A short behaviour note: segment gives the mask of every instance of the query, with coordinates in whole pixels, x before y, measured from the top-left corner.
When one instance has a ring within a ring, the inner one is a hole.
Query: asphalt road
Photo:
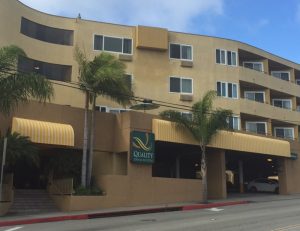
[[[79,231],[83,230],[94,231],[102,230],[113,231],[165,231],[169,230],[184,231],[193,231],[197,230],[204,231],[218,231],[216,230],[229,231],[243,230],[252,231],[287,231],[300,231],[300,199],[290,199],[286,200],[251,203],[246,205],[230,206],[219,208],[199,210],[175,212],[158,213],[154,214],[138,215],[120,217],[85,220],[48,223],[0,228],[0,230],[11,231],[17,230],[22,231],[55,231]]]

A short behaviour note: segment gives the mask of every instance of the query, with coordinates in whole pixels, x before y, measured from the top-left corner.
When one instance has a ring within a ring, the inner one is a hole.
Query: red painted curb
[[[182,211],[194,210],[199,209],[203,209],[217,207],[221,207],[233,205],[238,205],[250,203],[247,201],[231,201],[229,202],[221,202],[205,204],[197,204],[184,206],[182,207]]]
[[[168,207],[154,208],[144,209],[134,210],[122,211],[106,212],[98,213],[94,213],[78,215],[73,215],[54,217],[37,218],[9,221],[0,221],[0,227],[9,226],[21,225],[39,223],[56,222],[70,220],[81,220],[98,218],[113,217],[130,215],[145,214],[151,213],[166,212],[177,211],[181,211],[182,207],[180,206],[174,207],[176,206],[172,207]]]
[[[72,215],[52,217],[38,218],[28,219],[9,221],[0,221],[0,227],[9,226],[21,225],[30,224],[40,223],[55,222],[70,220],[81,220],[99,218],[111,217],[132,215],[163,212],[180,211],[185,211],[190,210],[210,208],[215,207],[219,207],[233,205],[245,204],[250,203],[247,201],[234,201],[230,202],[224,202],[205,204],[198,204],[183,206],[166,207],[135,210],[123,211],[107,212],[99,213],[95,213],[76,215]]]
[[[66,216],[52,217],[40,218],[28,219],[20,220],[8,221],[4,221],[0,222],[0,227],[9,226],[19,225],[30,224],[38,223],[55,222],[69,220],[79,220],[88,219],[88,215],[86,214],[82,214],[84,215],[72,215]]]

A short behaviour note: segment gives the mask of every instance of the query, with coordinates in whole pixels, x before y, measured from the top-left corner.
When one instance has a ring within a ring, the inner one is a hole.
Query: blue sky
[[[300,0],[189,0],[180,1],[170,0],[61,0],[20,0],[25,4],[41,11],[57,15],[71,17],[75,17],[80,13],[82,18],[92,20],[131,25],[143,25],[164,27],[170,30],[191,33],[222,37],[241,41],[260,48],[300,64]]]

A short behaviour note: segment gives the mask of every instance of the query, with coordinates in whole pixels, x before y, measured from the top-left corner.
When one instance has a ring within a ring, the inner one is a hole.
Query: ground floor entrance
[[[81,159],[82,151],[74,149],[46,146],[36,145],[37,150],[35,155],[27,155],[27,158],[23,157],[18,159],[15,164],[10,170],[13,174],[13,183],[15,189],[47,189],[48,184],[54,179],[57,179],[71,177],[73,178],[76,185],[78,185],[80,180],[81,168]]]
[[[156,150],[155,148],[155,162],[152,166],[152,176],[155,177],[174,178],[195,179],[200,178],[200,171],[201,151],[200,147],[195,145],[189,145],[167,142],[159,142],[159,141],[155,143]]]
[[[280,164],[283,157],[278,157],[269,155],[257,154],[253,153],[239,152],[227,150],[225,153],[226,165],[226,180],[227,192],[238,192],[242,193],[247,192],[258,192],[256,191],[265,192],[278,192],[279,188],[278,180],[279,180],[278,174],[280,170]]]

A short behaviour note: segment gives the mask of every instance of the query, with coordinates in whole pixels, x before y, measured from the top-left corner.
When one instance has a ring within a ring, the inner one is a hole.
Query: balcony
[[[299,112],[286,109],[277,107],[267,104],[249,100],[245,99],[240,99],[240,112],[242,113],[260,116],[261,117],[269,118],[274,120],[285,121],[290,121],[291,123],[300,125],[300,121],[299,118],[300,114]]]
[[[263,72],[261,72],[247,68],[242,67],[238,67],[239,71],[240,80],[246,82],[252,83],[281,92],[284,92],[290,95],[300,97],[300,85],[279,79],[273,76],[266,74]]]
[[[273,120],[284,121],[290,121],[290,123],[300,125],[300,119],[299,121],[300,112],[281,108],[268,104],[254,101],[242,98],[238,99],[228,99],[220,97],[218,97],[218,98],[215,102],[215,107],[230,109],[236,114],[244,113],[245,114],[253,115],[265,118],[269,118]]]

